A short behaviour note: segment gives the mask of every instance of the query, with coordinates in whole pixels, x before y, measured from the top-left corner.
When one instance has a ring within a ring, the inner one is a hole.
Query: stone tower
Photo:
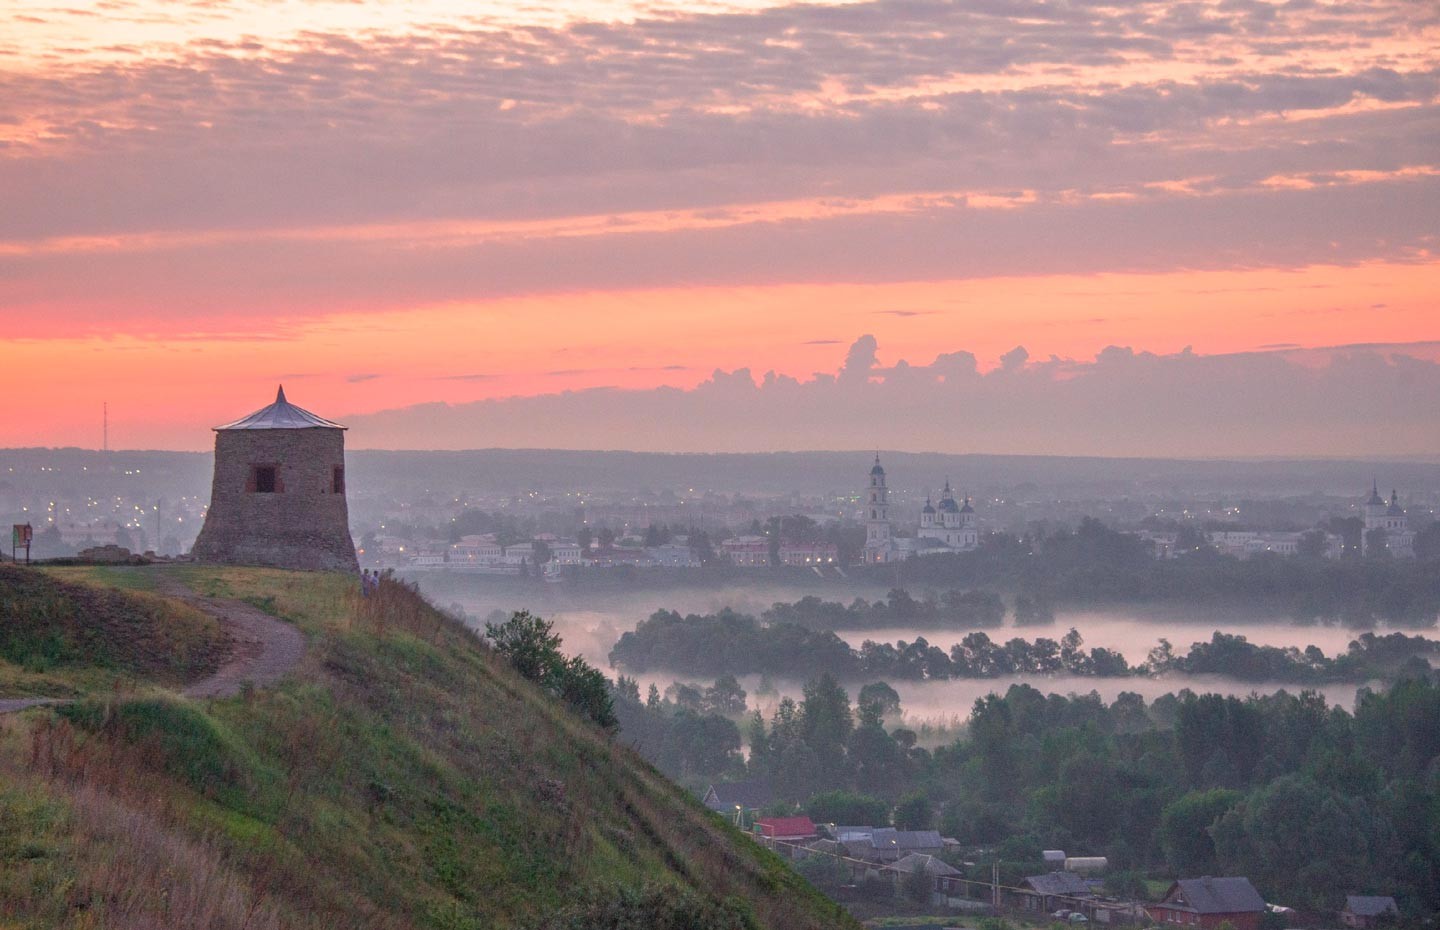
[[[349,527],[345,492],[344,427],[288,403],[282,385],[273,404],[217,429],[211,503],[191,554],[197,561],[314,570],[359,571]]]
[[[888,490],[886,486],[886,476],[877,452],[870,474],[869,485],[867,489],[866,515],[867,537],[863,552],[863,560],[868,563],[885,562],[890,560],[892,545],[891,534],[892,530],[888,514]]]

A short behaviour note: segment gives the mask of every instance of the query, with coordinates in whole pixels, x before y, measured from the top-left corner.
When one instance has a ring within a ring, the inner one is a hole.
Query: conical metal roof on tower
[[[282,384],[278,389],[276,401],[272,404],[233,422],[214,428],[216,431],[327,428],[343,430],[347,428],[333,421],[327,420],[288,402],[285,396]]]

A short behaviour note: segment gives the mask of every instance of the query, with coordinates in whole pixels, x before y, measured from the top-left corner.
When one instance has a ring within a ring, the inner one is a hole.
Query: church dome
[[[959,507],[953,497],[946,497],[941,500],[939,506],[940,511],[948,513],[956,513],[960,512]]]
[[[320,417],[288,402],[281,385],[278,390],[276,399],[274,403],[238,420],[215,428],[215,431],[320,428],[347,429],[340,424]]]
[[[960,513],[973,513],[974,511],[972,506],[968,497],[967,497],[964,504],[960,509]]]
[[[869,473],[873,476],[883,476],[885,472],[880,462],[879,456],[877,453],[875,460],[875,463]]]
[[[1387,515],[1392,516],[1403,516],[1405,513],[1404,509],[1398,504],[1398,495],[1392,490],[1392,497],[1387,511]]]
[[[925,504],[922,509],[922,513],[929,514],[934,514],[936,511],[929,498],[928,497]]]

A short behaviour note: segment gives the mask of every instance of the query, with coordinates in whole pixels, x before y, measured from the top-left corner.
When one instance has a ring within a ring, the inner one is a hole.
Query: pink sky
[[[1288,365],[1323,367],[1332,356],[1287,349],[1376,343],[1432,366],[1440,333],[1440,150],[1440,8],[1411,2],[1146,2],[1098,7],[1017,1],[705,4],[664,12],[620,0],[549,10],[485,4],[242,0],[189,6],[120,0],[101,12],[24,2],[0,10],[12,25],[0,43],[0,359],[12,383],[45,400],[0,415],[0,445],[98,445],[100,402],[109,400],[116,445],[204,449],[212,426],[259,406],[283,378],[297,400],[327,415],[370,417],[352,443],[460,447],[535,442],[530,424],[493,418],[429,436],[409,408],[612,388],[641,393],[709,384],[714,370],[772,371],[803,383],[835,373],[861,333],[877,337],[882,369],[969,351],[984,372],[1021,344],[1035,367],[1052,356],[1088,364],[1108,346],[1209,356],[1285,351]],[[1363,432],[1340,423],[1289,439],[1314,454],[1344,454]],[[685,446],[744,442],[703,413]],[[626,401],[587,414],[619,429]],[[1406,403],[1377,381],[1368,403]],[[1022,441],[995,430],[976,440],[1013,448]],[[636,447],[666,448],[666,437],[633,434]]]

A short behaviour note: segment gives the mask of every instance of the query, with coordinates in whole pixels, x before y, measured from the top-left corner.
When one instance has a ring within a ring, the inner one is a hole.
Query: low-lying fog
[[[489,578],[436,573],[414,575],[424,593],[442,607],[458,603],[470,617],[482,621],[490,612],[528,609],[554,622],[568,652],[577,652],[613,677],[607,654],[621,635],[662,607],[686,614],[714,612],[726,606],[757,616],[776,601],[793,601],[810,594],[847,604],[856,597],[881,600],[886,590],[855,585],[817,584],[812,587],[769,583],[617,592],[558,585],[519,585]],[[1329,656],[1343,651],[1359,633],[1342,627],[1293,625],[1271,617],[1192,610],[1126,608],[1106,611],[1058,611],[1054,625],[1027,627],[1006,626],[984,630],[993,640],[1004,641],[1016,636],[1061,638],[1071,626],[1079,630],[1087,647],[1102,646],[1120,651],[1133,663],[1142,662],[1161,636],[1168,639],[1181,654],[1194,642],[1209,639],[1215,630],[1243,635],[1253,643],[1283,647],[1317,645]],[[1183,689],[1237,695],[1299,689],[1296,685],[1253,683],[1212,676],[1171,676],[1160,679],[1057,676],[1011,676],[1006,678],[911,682],[892,680],[908,720],[938,723],[966,717],[976,698],[1006,690],[1014,682],[1027,682],[1045,693],[1098,693],[1108,702],[1124,690],[1139,693],[1148,700]],[[835,631],[855,648],[867,639],[879,641],[913,640],[920,636],[947,651],[971,630],[929,630],[901,627]],[[772,679],[773,693],[759,694],[760,677],[739,676],[753,706],[768,710],[782,694],[799,698],[802,681]],[[1353,683],[1317,687],[1330,703],[1352,707],[1357,688]],[[662,691],[676,679],[709,684],[705,680],[654,671],[636,676],[643,692],[653,681]]]

